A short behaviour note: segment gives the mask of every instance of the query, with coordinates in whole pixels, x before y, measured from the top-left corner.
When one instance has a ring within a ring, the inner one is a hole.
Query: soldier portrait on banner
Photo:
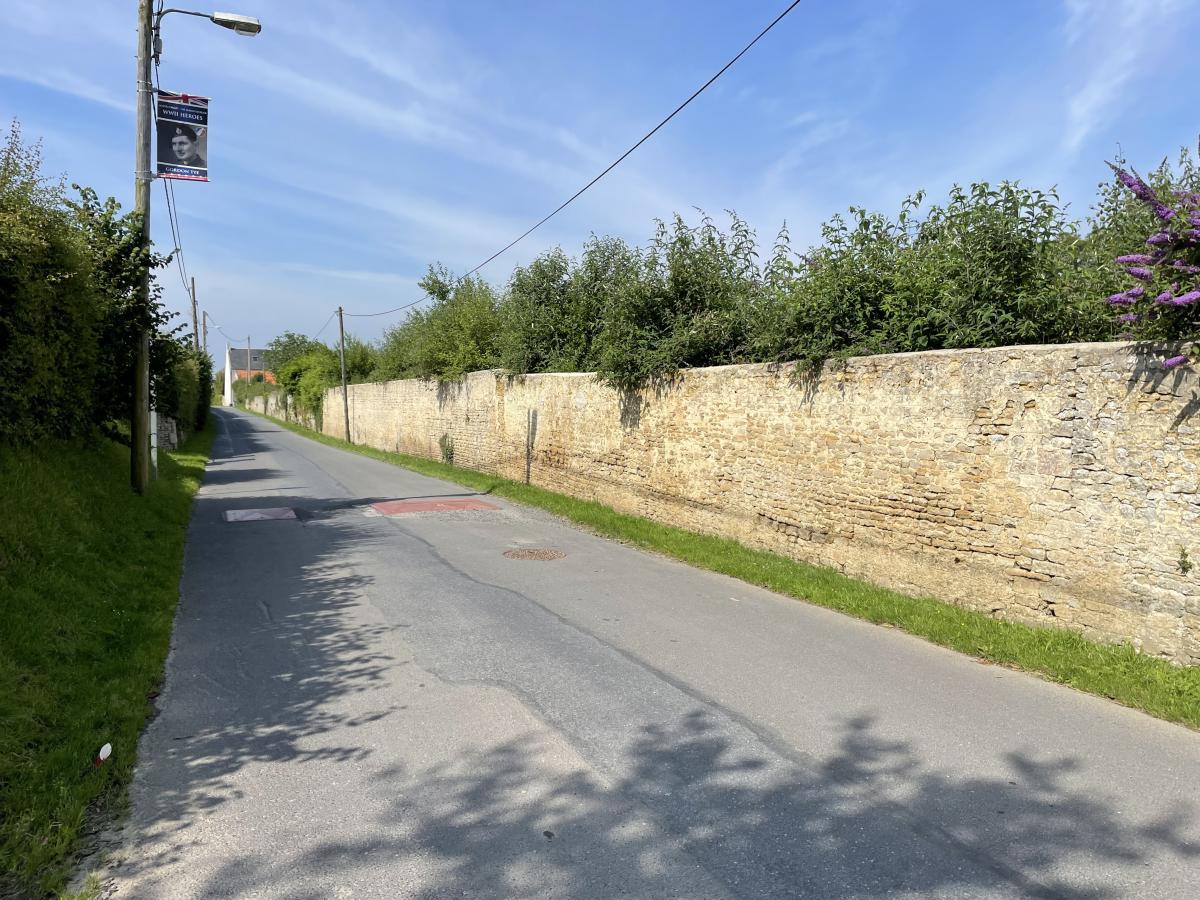
[[[159,90],[156,100],[157,136],[157,175],[161,178],[201,181],[208,181],[208,112],[209,98],[168,92]]]

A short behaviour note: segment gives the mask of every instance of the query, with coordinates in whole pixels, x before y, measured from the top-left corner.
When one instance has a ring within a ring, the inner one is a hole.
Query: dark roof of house
[[[236,370],[263,370],[265,350],[250,348],[250,364],[246,365],[247,352],[245,348],[237,348],[229,347],[229,368]]]

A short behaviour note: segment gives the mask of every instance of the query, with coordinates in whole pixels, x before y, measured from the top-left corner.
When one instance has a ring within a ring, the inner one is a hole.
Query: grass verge
[[[175,453],[159,453],[159,476],[145,496],[137,497],[129,491],[129,449],[105,440],[93,445],[47,444],[34,448],[0,447],[0,643],[0,896],[43,896],[61,888],[69,873],[72,851],[86,823],[120,807],[133,767],[137,742],[163,669],[178,593],[186,528],[193,496],[201,480],[214,433],[212,424]],[[91,765],[99,746],[112,743],[112,757],[99,769]]]
[[[354,445],[272,417],[265,417],[290,430],[314,440],[552,512],[597,533],[783,594],[876,623],[892,626],[946,647],[993,663],[1027,671],[1143,711],[1156,717],[1200,729],[1200,667],[1182,668],[1137,652],[1133,647],[1098,644],[1070,631],[1008,622],[929,598],[912,597],[770,552],[750,548],[729,539],[699,534],[620,512],[596,502],[577,499],[534,486],[421,458]]]

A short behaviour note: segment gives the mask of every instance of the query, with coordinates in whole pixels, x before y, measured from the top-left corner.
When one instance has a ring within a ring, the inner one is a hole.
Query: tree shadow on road
[[[528,896],[747,897],[1019,896],[1081,900],[1135,896],[1144,866],[1173,868],[1183,897],[1200,885],[1200,841],[1186,836],[1196,812],[1183,802],[1149,822],[1127,822],[1100,797],[1073,790],[1064,783],[1083,763],[1072,759],[1039,759],[1035,754],[1009,753],[1003,777],[959,777],[925,768],[910,745],[882,738],[867,715],[842,723],[836,752],[803,764],[735,751],[713,714],[699,708],[679,722],[640,728],[632,737],[621,775],[607,783],[587,771],[550,774],[544,764],[545,736],[532,734],[412,776],[399,769],[378,776],[377,789],[396,796],[390,815],[369,827],[367,837],[331,839],[286,864],[252,855],[231,861],[211,881],[212,890],[238,887],[287,896],[313,875],[337,871],[337,883],[351,885],[390,864],[425,872],[420,885],[400,892],[413,898],[503,898]]]

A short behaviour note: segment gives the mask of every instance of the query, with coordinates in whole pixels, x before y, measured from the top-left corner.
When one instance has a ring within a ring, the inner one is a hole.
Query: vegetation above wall
[[[954,187],[945,201],[931,204],[921,191],[908,198],[894,216],[856,207],[824,223],[820,245],[795,254],[784,226],[769,253],[762,254],[754,231],[733,212],[726,230],[705,215],[694,225],[677,216],[658,225],[646,247],[633,247],[617,237],[592,237],[574,259],[557,247],[514,271],[502,290],[475,276],[459,280],[441,266],[431,267],[421,285],[433,301],[388,332],[378,347],[350,339],[347,364],[350,382],[411,377],[453,379],[473,370],[502,368],[514,373],[592,371],[615,388],[630,389],[690,367],[746,362],[798,361],[811,372],[830,359],[892,352],[1133,338],[1184,342],[1196,338],[1200,305],[1191,287],[1200,268],[1200,166],[1186,149],[1174,166],[1165,161],[1144,180],[1117,159],[1117,179],[1100,185],[1091,214],[1083,223],[1070,218],[1054,191],[1038,191],[1011,182]],[[324,345],[288,332],[276,348],[287,363],[286,389],[313,410],[325,389],[339,381],[337,354]],[[1135,300],[1143,305],[1135,310],[1111,308]]]

